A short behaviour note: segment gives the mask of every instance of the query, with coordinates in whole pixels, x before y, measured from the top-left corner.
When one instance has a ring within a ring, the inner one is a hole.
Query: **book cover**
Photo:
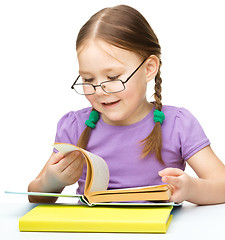
[[[39,205],[20,218],[19,223],[19,231],[60,232],[111,232],[144,233],[166,233],[172,218],[171,211],[174,206],[154,207],[129,207],[107,206],[96,206],[91,208],[84,205],[59,205],[56,204],[52,205]]]

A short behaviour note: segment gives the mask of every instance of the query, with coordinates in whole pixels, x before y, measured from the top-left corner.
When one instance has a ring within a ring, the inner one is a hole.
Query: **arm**
[[[173,193],[170,201],[181,202],[185,200],[196,204],[203,205],[225,203],[225,166],[213,152],[209,145],[198,152],[188,159],[188,163],[196,173],[199,178],[191,177],[181,170],[174,168],[167,168],[159,172],[159,174],[162,178],[162,181],[171,184],[173,188]]]
[[[82,155],[79,151],[74,151],[64,157],[61,153],[53,153],[44,167],[38,176],[30,183],[28,187],[28,191],[37,192],[48,192],[61,193],[65,186],[73,184],[78,181],[82,173],[84,164],[85,163],[84,159]],[[54,197],[29,196],[29,202],[49,203],[53,203],[58,199]]]

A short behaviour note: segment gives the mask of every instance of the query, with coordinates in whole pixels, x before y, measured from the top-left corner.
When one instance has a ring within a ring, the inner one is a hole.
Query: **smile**
[[[107,102],[101,104],[104,106],[113,106],[117,104],[120,100],[118,100],[114,102]]]

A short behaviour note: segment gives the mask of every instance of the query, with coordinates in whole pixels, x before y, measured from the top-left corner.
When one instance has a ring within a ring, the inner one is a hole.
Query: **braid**
[[[79,138],[77,144],[77,146],[82,148],[85,149],[86,149],[90,136],[92,128],[88,126],[86,126],[86,127]],[[96,111],[93,107],[92,110],[92,111]]]
[[[157,110],[161,111],[162,107],[161,99],[162,99],[161,93],[162,89],[161,86],[162,80],[160,74],[161,76],[161,73],[160,68],[162,64],[160,59],[160,64],[159,69],[155,78],[155,93],[154,95],[155,99],[156,103],[155,101],[155,106]]]
[[[164,164],[161,154],[162,145],[162,141],[161,126],[160,122],[156,122],[154,127],[151,133],[144,139],[140,142],[142,146],[144,146],[142,153],[142,157],[144,158],[145,157],[149,154],[153,152],[154,152],[157,158],[160,162]],[[162,100],[161,93],[162,90],[161,86],[162,80],[160,74],[161,60],[158,72],[155,78],[155,95],[154,93],[155,101],[155,108],[160,111],[161,111],[162,107],[161,98]]]
[[[91,131],[91,128],[87,126],[82,133],[79,139],[78,138],[77,146],[81,148],[86,149],[89,139]]]

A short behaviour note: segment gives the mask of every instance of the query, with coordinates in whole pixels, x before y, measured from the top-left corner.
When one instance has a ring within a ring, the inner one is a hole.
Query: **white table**
[[[184,202],[183,206],[174,209],[172,213],[173,217],[171,224],[166,234],[149,234],[105,233],[54,233],[32,232],[19,232],[18,225],[19,218],[26,214],[31,209],[36,206],[36,204],[24,203],[1,203],[0,208],[0,240],[17,240],[15,239],[23,240],[39,240],[51,239],[55,240],[82,239],[100,240],[102,239],[106,240],[110,239],[127,239],[131,240],[148,239],[158,239],[162,240],[166,239],[175,240],[177,239],[182,240],[187,239],[191,240],[200,239],[204,240],[208,239],[213,240],[225,240],[225,204],[206,206],[198,206],[185,202]]]

